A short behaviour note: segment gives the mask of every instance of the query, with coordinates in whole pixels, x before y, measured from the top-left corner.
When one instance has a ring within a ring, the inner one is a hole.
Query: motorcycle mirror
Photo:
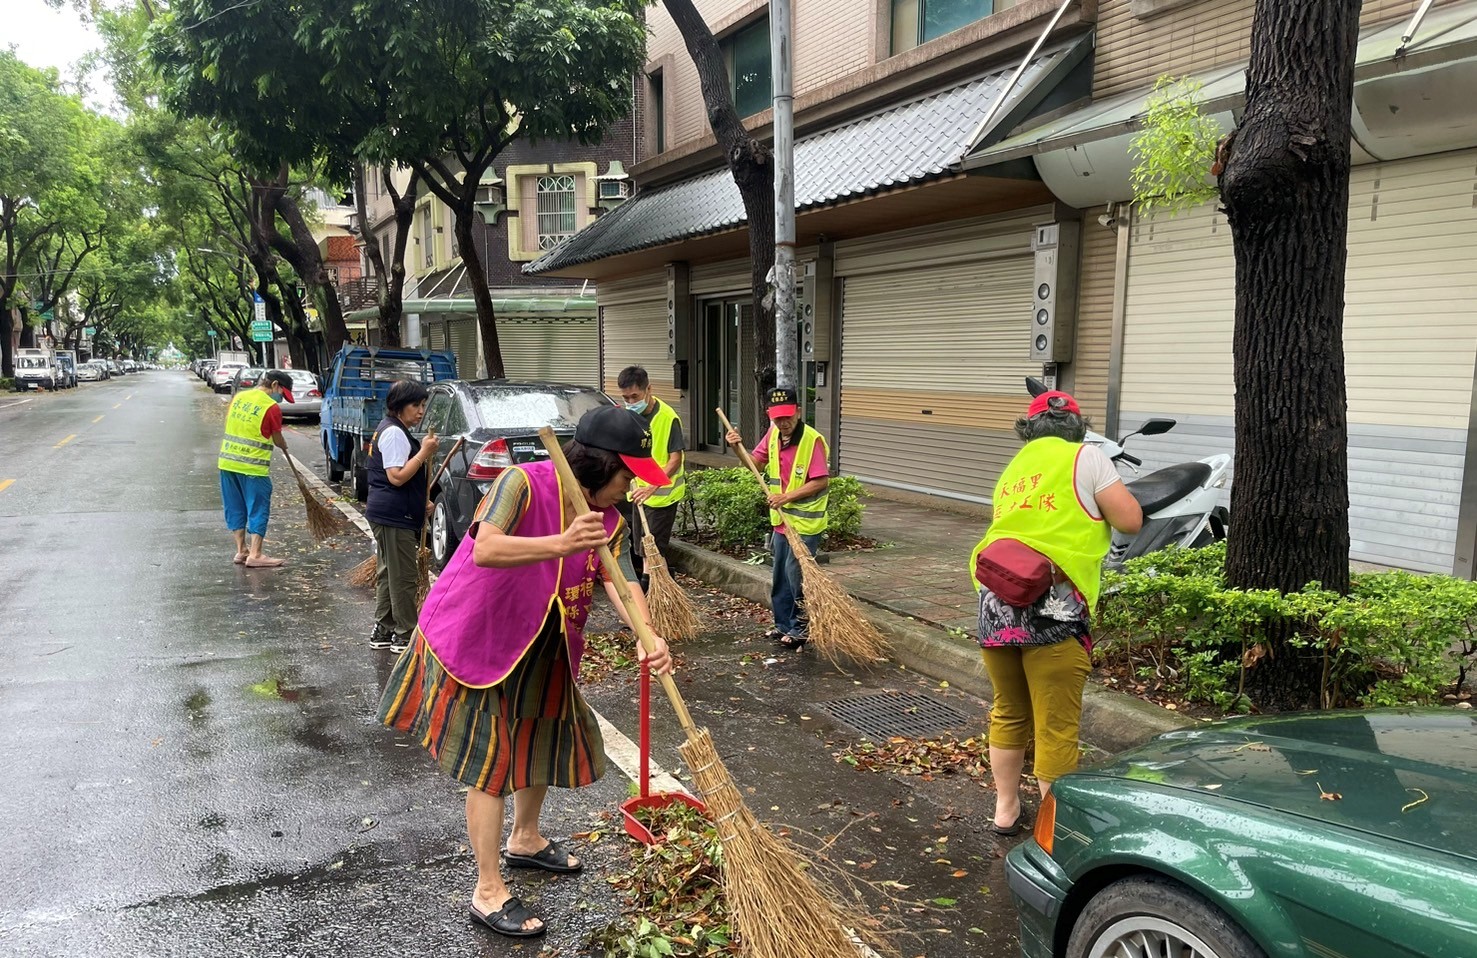
[[[1176,421],[1171,419],[1150,419],[1144,423],[1139,432],[1141,435],[1151,436],[1163,434],[1173,429],[1176,425]]]
[[[1028,392],[1033,398],[1041,395],[1049,391],[1044,381],[1036,377],[1027,376],[1025,380]]]

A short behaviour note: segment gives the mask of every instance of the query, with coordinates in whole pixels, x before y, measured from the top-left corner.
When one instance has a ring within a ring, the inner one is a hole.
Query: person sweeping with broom
[[[293,403],[291,376],[284,372],[272,369],[264,375],[255,387],[239,392],[228,407],[218,463],[225,521],[235,540],[234,563],[251,568],[276,568],[284,565],[286,560],[265,555],[262,551],[270,514],[272,487],[270,468],[273,445],[287,454],[279,402]]]
[[[440,445],[434,434],[419,442],[409,432],[424,419],[429,393],[422,383],[402,379],[391,386],[386,399],[386,414],[372,437],[367,467],[369,490],[365,511],[376,545],[376,622],[368,644],[373,649],[387,649],[397,654],[408,648],[417,619],[418,535],[427,520],[428,469]]]
[[[671,479],[670,484],[664,487],[653,486],[638,479],[633,482],[629,498],[632,506],[626,514],[631,532],[631,561],[643,592],[650,592],[650,567],[660,562],[667,554],[679,504],[686,496],[684,457],[686,446],[681,419],[673,408],[653,395],[648,372],[641,366],[630,366],[620,371],[617,382],[626,409],[643,416],[652,434],[654,459]],[[644,540],[648,534],[653,539],[658,555],[647,556]]]
[[[471,921],[508,937],[529,938],[544,934],[546,924],[510,892],[499,870],[499,853],[510,867],[572,874],[583,867],[562,845],[541,835],[539,819],[547,788],[590,785],[605,773],[604,747],[598,721],[575,684],[584,647],[583,630],[598,580],[629,627],[632,614],[649,634],[649,612],[640,591],[633,588],[629,612],[596,553],[603,546],[616,555],[625,529],[618,509],[634,477],[660,487],[670,481],[652,457],[652,436],[639,415],[613,406],[587,412],[563,450],[589,512],[575,517],[553,460],[518,465],[503,471],[479,507],[472,526],[427,597],[411,647],[396,661],[380,704],[379,721],[419,739],[447,773],[467,787],[467,829],[479,872],[469,911]],[[661,676],[673,667],[664,639],[650,634],[650,655],[638,646],[637,656]],[[513,795],[514,819],[506,847],[502,847],[504,798]]]
[[[783,529],[788,522],[814,557],[828,527],[829,459],[825,439],[799,416],[798,391],[789,387],[777,387],[769,392],[767,409],[772,425],[749,454],[767,478],[772,536],[773,567],[771,597],[774,626],[765,636],[789,649],[800,650],[808,641],[801,569]],[[726,437],[729,444],[742,445],[742,436],[734,429]]]

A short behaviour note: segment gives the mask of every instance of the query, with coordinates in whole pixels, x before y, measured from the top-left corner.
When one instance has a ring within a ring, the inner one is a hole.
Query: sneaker
[[[411,644],[411,640],[409,636],[394,636],[388,647],[391,652],[397,655],[406,651]]]
[[[394,633],[384,629],[377,624],[369,640],[369,648],[379,650],[393,648]]]

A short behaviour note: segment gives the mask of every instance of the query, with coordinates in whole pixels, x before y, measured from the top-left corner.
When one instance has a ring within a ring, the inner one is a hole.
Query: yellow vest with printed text
[[[779,430],[775,428],[770,429],[765,468],[770,494],[793,492],[806,484],[815,452],[819,444],[820,434],[806,423],[799,426],[802,431],[790,475],[780,477],[781,445]],[[803,536],[824,533],[828,527],[828,488],[814,495],[788,503],[777,510],[770,509],[771,524],[775,527],[785,524]]]
[[[239,393],[231,403],[227,411],[224,434],[218,458],[219,470],[257,476],[268,476],[273,444],[262,436],[261,425],[267,413],[275,403],[269,394],[259,389],[249,389]]]
[[[971,554],[968,571],[978,590],[980,586],[973,576],[978,555],[988,544],[1001,538],[1018,541],[1045,555],[1072,583],[1084,597],[1089,610],[1094,610],[1101,591],[1101,565],[1111,543],[1111,529],[1106,521],[1092,516],[1078,498],[1075,482],[1076,461],[1084,446],[1052,436],[1030,441],[1005,467],[993,497],[993,518],[986,534]]]
[[[669,446],[673,425],[680,422],[676,412],[669,404],[653,398],[657,406],[649,420],[649,426],[652,436],[652,458],[664,468],[670,455]],[[644,504],[649,508],[659,508],[675,505],[685,498],[685,460],[675,473],[669,476],[671,484],[659,488]],[[651,485],[638,479],[632,482],[633,487],[645,487]]]

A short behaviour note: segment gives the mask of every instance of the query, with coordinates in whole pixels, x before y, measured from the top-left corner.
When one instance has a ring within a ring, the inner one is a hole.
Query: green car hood
[[[1219,722],[1159,736],[1142,748],[1117,756],[1111,763],[1078,773],[1143,781],[1260,806],[1477,860],[1477,716],[1467,711],[1443,710],[1382,710],[1294,714]]]

